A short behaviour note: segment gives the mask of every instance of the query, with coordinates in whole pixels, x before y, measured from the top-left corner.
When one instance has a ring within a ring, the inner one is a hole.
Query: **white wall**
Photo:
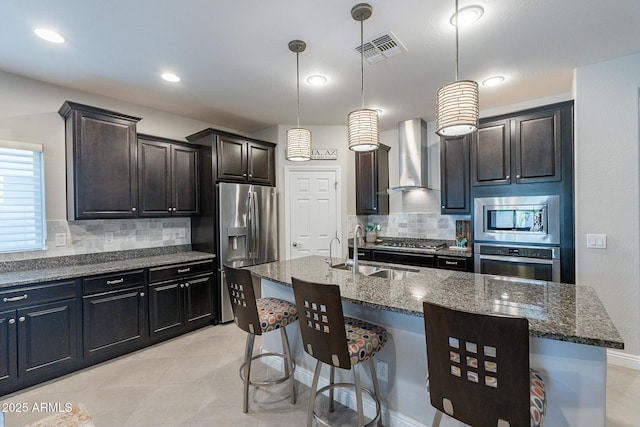
[[[630,356],[629,363],[640,369],[640,239],[639,148],[639,124],[640,53],[610,61],[579,68],[575,72],[574,80],[575,100],[575,186],[576,236],[576,283],[591,285],[596,289],[625,342],[625,352]],[[607,249],[586,249],[586,233],[607,234]]]

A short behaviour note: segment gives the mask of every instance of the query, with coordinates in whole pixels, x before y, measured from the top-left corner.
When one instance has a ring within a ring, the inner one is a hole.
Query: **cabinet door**
[[[442,138],[440,142],[441,152],[441,213],[446,214],[466,214],[470,213],[469,170],[469,137],[463,137],[461,138]]]
[[[18,367],[20,377],[37,374],[43,370],[51,370],[53,367],[73,362],[78,358],[77,337],[77,301],[72,299],[17,310],[18,323]]]
[[[275,155],[273,146],[256,142],[248,142],[247,146],[248,158],[248,177],[249,181],[260,184],[275,185]]]
[[[73,149],[75,204],[75,219],[116,218],[133,218],[137,216],[137,156],[136,123],[91,113],[79,113],[77,131]]]
[[[166,283],[149,286],[149,305],[150,315],[149,315],[151,335],[166,333],[182,328],[184,324],[184,310],[183,297],[184,281]]]
[[[515,183],[527,183],[557,181],[561,181],[561,133],[560,110],[551,110],[515,117]]]
[[[186,216],[199,214],[200,209],[199,202],[199,149],[175,145],[171,146],[171,173],[172,215]]]
[[[187,325],[192,325],[209,322],[213,315],[213,302],[212,293],[213,275],[201,277],[197,277],[189,280],[185,283],[185,318]]]
[[[143,286],[83,297],[84,353],[86,357],[111,351],[115,354],[121,352],[119,348],[125,348],[137,342],[143,341],[147,336],[147,330],[146,301]]]
[[[170,144],[161,142],[139,139],[138,145],[139,193],[139,215],[157,217],[170,216],[172,211],[172,191],[170,178],[171,174],[170,154],[171,148]]]
[[[17,349],[16,326],[16,310],[0,312],[0,386],[17,378]]]
[[[388,156],[389,147],[381,145],[379,149],[368,152],[360,152],[356,153],[356,213],[359,215],[382,214],[388,214],[389,208],[389,199],[386,191],[389,183]]]
[[[247,179],[247,145],[246,141],[236,138],[224,136],[218,136],[217,153],[218,179],[232,181],[245,182]]]
[[[510,120],[502,120],[480,125],[479,129],[471,138],[471,177],[473,186],[502,185],[511,183],[511,137]]]

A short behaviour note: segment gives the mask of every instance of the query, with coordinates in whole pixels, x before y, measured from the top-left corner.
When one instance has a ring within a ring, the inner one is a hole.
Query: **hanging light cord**
[[[458,5],[458,0],[455,0],[455,24],[456,22],[455,29],[455,81],[458,81],[458,50],[459,52],[458,43],[458,28],[459,24]]]
[[[361,89],[362,105],[362,109],[364,109],[364,56],[363,35],[363,20],[360,20],[361,26]]]
[[[300,128],[300,116],[299,112],[300,108],[300,95],[299,74],[299,54],[300,53],[296,52],[296,56],[297,82],[297,128]]]

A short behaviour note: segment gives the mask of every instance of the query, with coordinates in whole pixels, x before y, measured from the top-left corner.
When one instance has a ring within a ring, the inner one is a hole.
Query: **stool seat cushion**
[[[546,411],[546,396],[543,379],[539,373],[535,369],[530,369],[530,397],[531,427],[538,427],[542,425],[543,417]]]
[[[350,361],[352,366],[367,360],[372,357],[382,349],[387,341],[387,331],[383,327],[358,319],[345,316],[345,328],[348,346]]]
[[[281,299],[269,297],[263,297],[265,298],[256,299],[256,303],[260,325],[262,332],[267,332],[275,330],[285,326],[297,320],[298,316],[297,310],[295,304],[289,302]]]

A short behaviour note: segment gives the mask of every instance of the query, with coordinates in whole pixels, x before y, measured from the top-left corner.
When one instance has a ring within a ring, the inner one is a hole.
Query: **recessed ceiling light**
[[[161,75],[162,79],[163,79],[169,82],[175,83],[180,81],[181,80],[180,77],[173,73],[171,73],[167,72],[169,73],[164,73]]]
[[[34,33],[39,37],[43,39],[52,43],[60,44],[65,42],[65,38],[58,33],[52,30],[43,28],[34,29]]]
[[[319,86],[323,85],[327,82],[327,78],[325,76],[319,75],[312,75],[307,78],[307,82],[311,85],[315,86]]]
[[[481,6],[477,5],[472,5],[459,9],[457,15],[460,23],[460,27],[463,27],[469,24],[473,23],[477,21],[483,16],[484,10]],[[450,21],[451,25],[456,26],[456,15],[455,13],[451,16]]]
[[[502,76],[497,75],[499,76],[493,76],[486,79],[482,81],[482,85],[485,86],[489,87],[499,85],[506,79]]]

